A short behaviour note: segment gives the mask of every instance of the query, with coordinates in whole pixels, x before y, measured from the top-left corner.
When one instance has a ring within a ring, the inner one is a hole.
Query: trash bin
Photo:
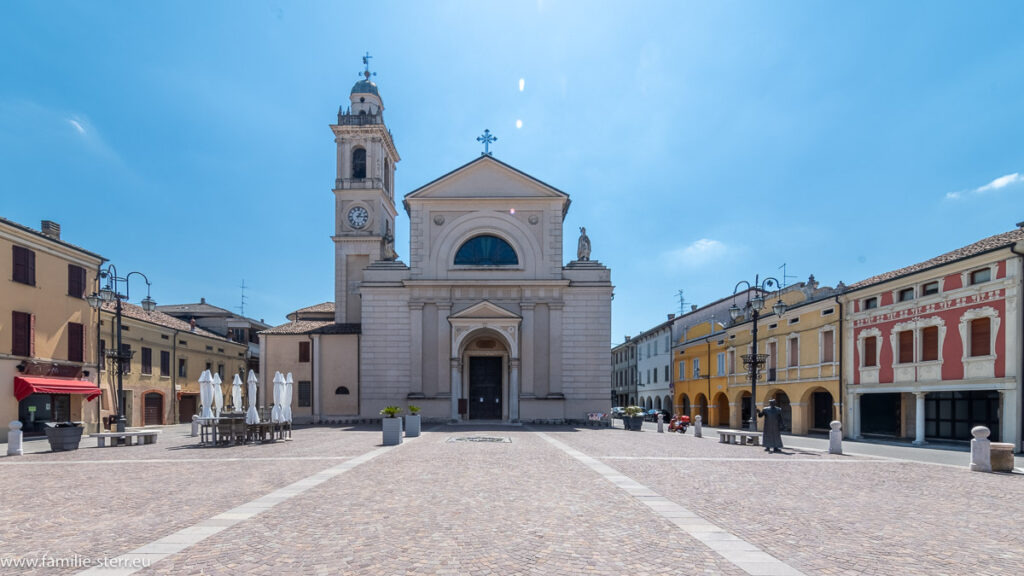
[[[69,451],[78,449],[84,429],[81,422],[46,422],[45,433],[49,442],[52,451]]]

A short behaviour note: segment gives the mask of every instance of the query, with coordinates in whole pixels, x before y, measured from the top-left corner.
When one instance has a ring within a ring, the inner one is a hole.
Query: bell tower
[[[363,58],[362,78],[351,88],[349,108],[339,107],[336,125],[331,125],[337,149],[337,167],[334,187],[336,222],[333,239],[335,243],[335,321],[339,323],[361,323],[359,286],[363,279],[363,270],[375,261],[397,259],[394,247],[394,224],[397,213],[394,196],[394,177],[395,167],[400,158],[383,119],[383,104],[376,84],[370,80],[369,58],[368,52]]]

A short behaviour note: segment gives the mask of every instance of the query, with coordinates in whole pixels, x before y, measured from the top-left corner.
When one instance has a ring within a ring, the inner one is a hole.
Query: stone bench
[[[761,439],[764,433],[741,430],[724,429],[717,431],[720,443],[737,444],[748,444],[748,438],[755,447],[761,445]]]
[[[1014,445],[1010,443],[991,442],[990,447],[990,457],[991,467],[993,472],[1012,472],[1014,468]]]
[[[102,433],[96,433],[89,435],[97,440],[97,447],[106,447],[106,438],[117,439],[125,438],[125,445],[131,445],[133,436],[136,438],[136,445],[145,444],[155,444],[161,430],[147,430],[145,431],[133,431]],[[110,444],[115,447],[119,443],[115,441]]]

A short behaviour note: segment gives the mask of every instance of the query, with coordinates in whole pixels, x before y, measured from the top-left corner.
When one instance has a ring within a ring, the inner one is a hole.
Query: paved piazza
[[[375,426],[297,428],[290,443],[202,449],[179,426],[166,429],[157,445],[96,449],[88,438],[79,451],[0,458],[3,504],[0,510],[0,574],[72,574],[86,572],[86,562],[107,562],[88,574],[448,574],[452,575],[579,574],[621,575],[740,574],[1024,574],[1024,479],[1021,475],[970,473],[966,468],[869,456],[832,456],[800,447],[772,456],[755,447],[724,445],[709,437],[562,427],[432,427],[398,447],[380,448],[381,433]]]

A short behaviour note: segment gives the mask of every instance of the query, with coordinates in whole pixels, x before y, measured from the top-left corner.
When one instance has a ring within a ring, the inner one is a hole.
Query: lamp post
[[[129,300],[129,280],[132,275],[140,275],[146,283],[147,289],[147,296],[141,302],[142,308],[147,312],[151,312],[155,309],[156,303],[150,296],[150,289],[151,283],[143,273],[134,271],[128,273],[125,277],[118,276],[116,267],[112,264],[100,272],[100,279],[106,279],[104,286],[86,298],[92,308],[99,310],[105,302],[115,301],[115,309],[116,349],[112,351],[108,350],[105,355],[116,362],[117,394],[116,402],[117,408],[117,421],[116,426],[117,432],[124,432],[126,427],[123,396],[123,381],[124,363],[132,359],[133,351],[125,352],[122,348],[122,300]],[[119,290],[123,286],[124,294]],[[118,439],[119,444],[124,439]]]
[[[742,355],[743,363],[747,365],[750,376],[751,392],[751,411],[748,426],[749,430],[753,432],[757,430],[756,400],[756,389],[759,367],[765,363],[768,355],[757,353],[758,321],[760,313],[764,308],[765,302],[764,293],[773,288],[781,289],[781,285],[777,279],[768,277],[763,280],[756,274],[754,284],[741,280],[734,289],[733,305],[729,309],[731,318],[736,321],[742,316],[750,315],[752,320],[752,353]],[[735,298],[741,285],[746,285],[747,300],[742,308],[736,305]],[[781,299],[781,294],[773,307],[773,312],[780,317],[786,310],[786,305]]]

